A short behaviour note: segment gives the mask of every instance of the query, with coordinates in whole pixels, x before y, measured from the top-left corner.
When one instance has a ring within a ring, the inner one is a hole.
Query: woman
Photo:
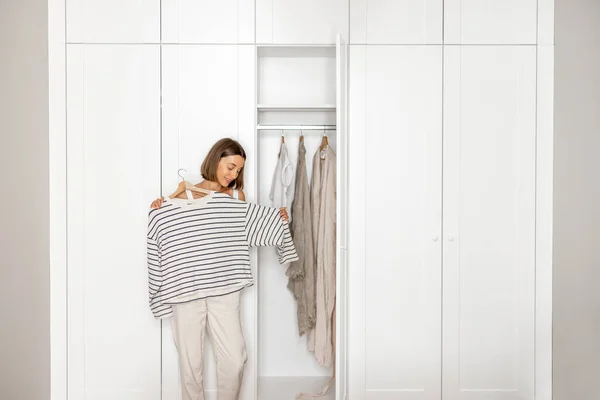
[[[183,400],[203,400],[203,343],[205,330],[208,329],[213,345],[217,368],[217,388],[219,400],[238,400],[247,355],[240,319],[240,291],[253,284],[250,265],[249,246],[276,246],[280,264],[299,260],[288,228],[286,210],[244,202],[243,185],[243,174],[246,155],[241,145],[232,139],[221,139],[211,148],[201,167],[203,181],[195,186],[209,190],[208,194],[189,191],[174,198],[156,199],[148,216],[147,252],[148,256],[148,280],[151,310],[157,319],[170,318],[178,357]]]
[[[245,195],[242,189],[244,184],[243,173],[243,169],[246,159],[246,154],[243,148],[238,142],[228,138],[224,138],[215,143],[208,153],[201,167],[201,175],[204,180],[195,185],[200,188],[217,191],[239,199],[245,202]],[[201,197],[198,193],[188,191],[186,194],[182,193],[177,196],[179,198]],[[160,208],[165,199],[161,197],[151,203],[151,207],[155,209]],[[285,206],[281,210],[281,215],[284,220],[288,222],[288,216]]]

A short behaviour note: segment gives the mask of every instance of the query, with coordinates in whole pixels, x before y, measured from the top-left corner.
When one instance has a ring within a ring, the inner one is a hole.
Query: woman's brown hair
[[[216,142],[209,151],[201,166],[201,174],[204,179],[211,181],[216,182],[217,178],[216,174],[221,158],[235,155],[239,155],[246,161],[246,153],[242,146],[235,140],[228,138],[223,138]],[[244,181],[243,177],[244,169],[242,167],[236,179],[229,184],[229,187],[239,189],[243,189]]]

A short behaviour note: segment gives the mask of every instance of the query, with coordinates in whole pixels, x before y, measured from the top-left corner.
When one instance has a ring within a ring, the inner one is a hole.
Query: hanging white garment
[[[272,206],[276,208],[287,207],[288,188],[292,183],[294,175],[293,166],[289,158],[287,148],[285,143],[281,143],[280,153],[273,176],[270,194],[270,198],[272,201]]]
[[[311,188],[311,211],[313,222],[313,244],[316,256],[316,322],[315,327],[309,338],[309,350],[314,351],[318,363],[325,366],[331,366],[334,357],[333,353],[334,343],[332,320],[335,305],[336,267],[336,156],[328,144],[322,150],[318,150],[313,158],[313,166]]]

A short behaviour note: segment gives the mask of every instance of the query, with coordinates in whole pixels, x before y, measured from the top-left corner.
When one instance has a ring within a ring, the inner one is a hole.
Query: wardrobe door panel
[[[335,44],[337,32],[345,35],[348,30],[348,22],[349,2],[345,0],[256,0],[256,43],[263,44]]]
[[[444,0],[444,43],[449,44],[535,44],[537,40],[537,0]]]
[[[160,63],[158,46],[84,45],[67,45],[67,163],[69,167],[67,179],[68,247],[68,398],[96,400],[116,399],[131,400],[161,400],[161,328],[149,310],[146,247],[147,216],[151,200],[160,194]]]
[[[252,113],[254,106],[253,68],[246,67],[254,64],[254,51],[250,46],[214,45],[167,45],[163,47],[162,79],[163,91],[162,178],[163,195],[168,195],[176,189],[179,179],[178,170],[183,167],[182,176],[193,184],[203,180],[200,174],[201,163],[214,143],[221,138],[229,137],[240,141],[247,151],[249,160],[255,159],[253,140],[254,120]],[[247,346],[248,360],[244,374],[243,400],[250,399],[254,389],[255,363],[256,352],[253,346],[255,339],[255,288],[246,288],[242,293],[242,323]],[[169,320],[163,323],[163,391],[165,399],[180,399],[180,387],[177,357]],[[205,342],[204,385],[208,400],[216,399],[216,369],[211,340],[208,335]],[[246,184],[253,183],[253,164],[247,163],[245,169]]]
[[[171,0],[162,3],[162,39],[164,43],[230,43],[254,43],[254,0]]]
[[[442,0],[397,0],[393,1],[385,0],[351,0],[350,5],[350,44],[442,44]]]
[[[160,43],[160,0],[66,0],[66,23],[67,41],[71,43]]]
[[[366,394],[365,389],[366,368],[365,361],[366,335],[365,318],[366,301],[365,297],[366,289],[365,278],[366,252],[365,217],[366,199],[365,195],[366,173],[364,166],[366,162],[366,154],[365,150],[366,140],[366,45],[350,45],[348,57],[349,68],[348,73],[348,158],[353,161],[348,166],[348,228],[348,249],[347,253],[348,299],[347,307],[348,329],[348,382],[349,398],[365,399]]]
[[[347,333],[348,267],[348,255],[347,251],[348,235],[348,127],[348,100],[347,96],[348,84],[348,48],[347,41],[342,35],[338,35],[336,47],[336,73],[337,77],[336,88],[336,157],[337,161],[336,170],[336,213],[337,217],[336,228],[336,309],[335,313],[336,339],[336,399],[343,400],[347,398],[348,384],[347,356],[346,351],[348,344]]]
[[[536,49],[528,46],[451,47],[445,50],[444,129],[444,285],[443,311],[444,323],[443,391],[445,400],[534,400],[535,253],[536,69]]]
[[[350,157],[353,161],[350,166],[349,277],[351,295],[349,301],[350,397],[362,399],[440,400],[441,348],[441,236],[442,62],[440,46],[385,46],[351,46],[350,61]]]

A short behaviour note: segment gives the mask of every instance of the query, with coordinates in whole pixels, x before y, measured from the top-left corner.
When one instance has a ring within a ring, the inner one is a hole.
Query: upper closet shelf
[[[257,108],[260,111],[335,111],[336,107],[334,104],[312,105],[278,105],[258,104]]]

